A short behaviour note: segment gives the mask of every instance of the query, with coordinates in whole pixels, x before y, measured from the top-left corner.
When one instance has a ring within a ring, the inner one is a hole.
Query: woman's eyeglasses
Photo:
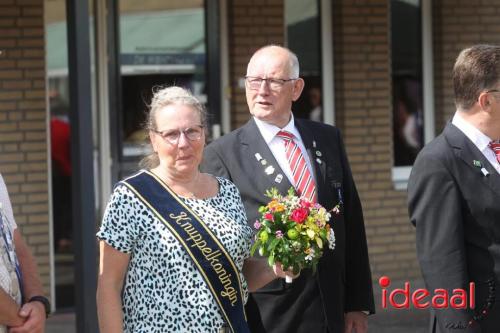
[[[173,145],[177,145],[182,133],[189,141],[196,141],[200,140],[203,134],[203,125],[196,125],[194,126],[183,129],[167,130],[162,131],[152,130],[154,132],[160,135],[166,141]]]

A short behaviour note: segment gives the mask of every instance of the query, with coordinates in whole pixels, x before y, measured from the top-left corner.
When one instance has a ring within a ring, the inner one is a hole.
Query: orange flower
[[[271,200],[273,201],[269,202],[268,207],[271,211],[280,212],[284,211],[285,210],[285,206],[281,203],[276,200]]]

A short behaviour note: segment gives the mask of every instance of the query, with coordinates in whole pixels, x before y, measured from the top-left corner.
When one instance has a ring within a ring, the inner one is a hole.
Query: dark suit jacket
[[[492,278],[496,281],[497,301],[484,320],[469,328],[464,328],[472,317],[472,311],[452,309],[433,311],[432,326],[433,332],[500,332],[499,282],[500,278],[500,176],[476,146],[454,125],[448,124],[442,134],[426,146],[419,154],[413,167],[408,186],[409,211],[411,222],[416,225],[417,251],[421,268],[427,287],[433,294],[436,288],[448,289],[450,293],[455,288],[468,288],[469,282],[476,282],[476,313],[482,309],[490,292],[487,281]],[[479,167],[474,165],[474,161],[479,161],[489,173],[486,177]]]
[[[320,262],[316,276],[305,270],[290,286],[285,286],[282,279],[276,280],[252,295],[247,306],[248,319],[253,332],[326,332],[328,326],[329,332],[343,332],[344,312],[366,310],[374,313],[373,293],[362,210],[339,131],[331,126],[305,120],[296,119],[295,124],[300,133],[312,164],[317,186],[318,202],[327,209],[333,208],[340,200],[339,194],[343,200],[342,214],[333,216],[331,222],[336,238],[336,247],[333,251],[327,250]],[[202,167],[203,171],[228,178],[235,183],[240,191],[250,226],[259,216],[257,207],[267,204],[270,199],[263,195],[268,188],[276,187],[284,194],[292,186],[279,166],[259,131],[253,118],[246,125],[215,141],[206,147]],[[275,170],[270,176],[264,171],[270,164]],[[263,166],[256,157],[257,152],[267,163]],[[274,181],[279,173],[283,177],[281,182]]]

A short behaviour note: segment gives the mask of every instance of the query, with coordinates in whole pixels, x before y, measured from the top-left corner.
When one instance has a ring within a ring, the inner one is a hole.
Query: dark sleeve
[[[202,163],[200,166],[200,171],[207,173],[217,176],[223,177],[227,179],[232,180],[227,167],[217,150],[217,147],[212,143],[207,146],[204,150],[204,154]]]
[[[421,154],[413,167],[408,184],[408,203],[410,220],[416,227],[416,238],[417,254],[427,289],[432,293],[437,288],[448,289],[450,296],[455,288],[467,289],[469,281],[467,272],[463,222],[461,211],[461,196],[457,184],[447,169],[439,159]],[[459,323],[466,325],[471,320],[472,314],[467,310],[459,310],[451,308],[444,310],[436,310],[437,321],[441,332],[456,332],[456,329],[445,327]],[[479,324],[472,327],[459,332],[480,332]]]
[[[365,229],[361,203],[354,181],[343,142],[340,134],[337,130],[337,137],[340,147],[342,167],[344,171],[343,177],[344,195],[344,217],[346,232],[345,257],[346,268],[345,312],[358,311],[368,311],[375,314],[375,309],[371,274],[369,262]]]

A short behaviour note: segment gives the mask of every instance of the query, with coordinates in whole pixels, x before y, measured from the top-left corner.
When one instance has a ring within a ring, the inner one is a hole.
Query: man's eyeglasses
[[[286,79],[268,78],[263,78],[250,76],[246,76],[245,79],[246,84],[249,89],[254,90],[258,90],[262,87],[262,82],[266,82],[266,83],[271,90],[276,91],[280,90],[286,82],[297,80],[297,78]]]
[[[494,89],[490,89],[492,90],[487,90],[486,93],[489,93],[500,92],[500,90]]]
[[[189,141],[197,141],[201,139],[203,132],[203,125],[195,125],[195,126],[183,129],[167,130],[163,131],[151,130],[158,134],[165,140],[171,144],[176,145],[178,144],[179,139],[182,133]]]

